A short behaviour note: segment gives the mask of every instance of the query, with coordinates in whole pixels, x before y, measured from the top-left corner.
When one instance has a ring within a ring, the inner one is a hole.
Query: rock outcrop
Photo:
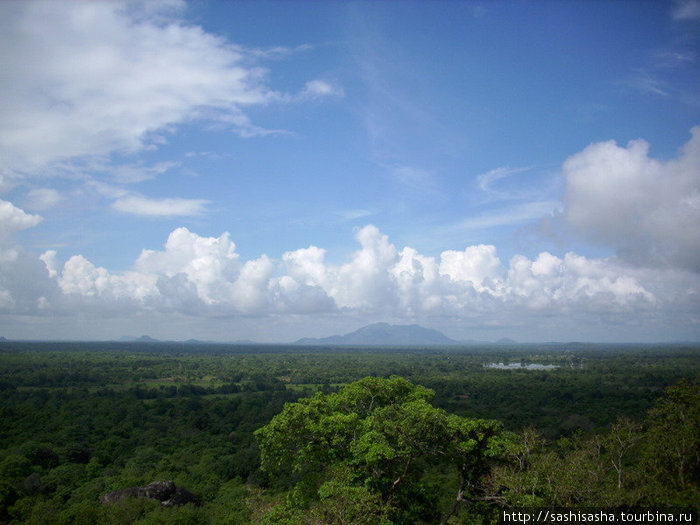
[[[183,488],[177,487],[173,481],[155,481],[143,487],[132,487],[107,493],[100,498],[101,503],[114,503],[129,498],[134,498],[143,497],[157,500],[161,502],[161,506],[166,507],[172,507],[192,503],[198,506],[200,502],[196,496]]]

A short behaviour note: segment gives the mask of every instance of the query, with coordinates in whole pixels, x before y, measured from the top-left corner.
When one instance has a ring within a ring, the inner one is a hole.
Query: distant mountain
[[[218,345],[222,344],[241,345],[254,345],[261,344],[254,341],[248,340],[238,340],[227,342],[222,342],[211,340],[189,339],[181,343],[188,345]]]
[[[495,344],[503,345],[507,345],[518,344],[518,342],[510,338],[505,337],[500,339],[495,342]]]
[[[143,335],[139,337],[124,336],[119,339],[120,342],[130,342],[149,343],[162,342],[147,335]]]
[[[439,331],[434,329],[425,328],[418,325],[392,325],[385,323],[375,323],[344,335],[338,335],[322,338],[302,338],[294,344],[317,345],[447,345],[458,344],[458,341],[449,338]]]

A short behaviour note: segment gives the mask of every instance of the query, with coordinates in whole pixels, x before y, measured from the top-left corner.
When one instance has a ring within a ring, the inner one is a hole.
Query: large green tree
[[[493,462],[503,455],[508,436],[497,421],[459,417],[432,406],[433,392],[399,377],[384,379],[369,377],[346,386],[337,393],[316,395],[285,406],[282,412],[255,433],[260,445],[262,468],[270,473],[290,472],[296,481],[286,504],[268,516],[268,521],[280,523],[294,515],[297,522],[302,514],[307,523],[313,523],[321,516],[329,523],[359,522],[352,516],[364,516],[372,523],[440,523],[457,514],[462,506],[474,511],[487,500],[484,490],[484,481]],[[446,483],[453,486],[451,502],[441,499]]]

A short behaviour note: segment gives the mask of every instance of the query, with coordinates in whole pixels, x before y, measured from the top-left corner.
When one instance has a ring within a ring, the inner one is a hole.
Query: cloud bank
[[[89,304],[120,300],[149,309],[185,308],[202,315],[266,315],[283,313],[306,314],[314,312],[359,311],[369,314],[458,316],[508,305],[537,310],[581,309],[598,311],[652,308],[669,298],[668,293],[647,285],[650,270],[638,270],[612,260],[593,260],[570,252],[561,258],[544,251],[532,260],[518,254],[505,266],[492,245],[470,246],[461,251],[444,251],[439,259],[423,255],[408,246],[398,250],[373,224],[356,231],[355,237],[360,246],[345,264],[333,265],[325,262],[325,250],[314,246],[284,253],[277,262],[265,255],[242,263],[228,234],[217,237],[202,237],[182,227],[171,233],[162,250],[143,250],[131,271],[116,275],[94,265],[82,256],[72,256],[60,269],[55,266],[53,251],[42,256],[51,261],[46,267],[65,295],[88,300]]]
[[[66,315],[99,311],[128,316],[170,312],[198,318],[217,318],[297,316],[311,322],[316,314],[373,319],[399,319],[432,323],[442,319],[491,322],[506,326],[532,316],[566,317],[637,316],[641,312],[660,312],[671,307],[685,312],[686,322],[691,323],[697,310],[698,275],[693,272],[634,267],[616,259],[592,259],[570,252],[560,258],[545,251],[532,259],[518,254],[505,265],[492,245],[476,245],[442,252],[438,258],[424,255],[410,247],[396,248],[379,229],[370,224],[354,232],[359,247],[342,265],[326,263],[326,251],[316,246],[285,252],[279,260],[264,255],[243,262],[228,234],[207,238],[182,227],[172,231],[161,250],[143,250],[130,271],[115,274],[76,254],[60,265],[55,251],[48,251],[28,265],[29,255],[16,250],[1,260],[3,280],[0,289],[0,306],[4,311],[34,315]],[[32,290],[21,289],[21,283],[34,282]]]

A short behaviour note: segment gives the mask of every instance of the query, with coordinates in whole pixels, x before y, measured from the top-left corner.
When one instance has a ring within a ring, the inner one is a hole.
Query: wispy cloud
[[[343,220],[351,221],[354,220],[368,217],[374,214],[372,211],[364,209],[353,209],[349,210],[345,210],[338,213],[339,216],[343,218]]]
[[[697,56],[695,51],[684,49],[686,50],[663,50],[653,54],[652,56],[653,66],[657,69],[673,69],[696,63]]]
[[[403,165],[392,167],[386,166],[392,178],[402,190],[424,195],[428,194],[435,195],[441,195],[437,179],[434,173],[428,170],[416,167]]]
[[[34,188],[27,193],[26,206],[30,209],[40,211],[50,209],[63,200],[64,198],[57,190],[50,188]]]
[[[362,88],[361,111],[371,159],[397,181],[404,181],[408,188],[435,191],[436,172],[441,159],[459,149],[451,123],[436,111],[437,104],[418,94],[430,90],[434,80],[426,70],[426,64],[416,57],[389,43],[370,18],[364,17],[358,12],[351,22],[352,54]]]
[[[291,55],[308,51],[315,47],[310,44],[302,44],[294,47],[275,46],[264,48],[246,48],[246,53],[257,58],[268,59],[276,59],[285,58]]]
[[[138,164],[130,164],[116,165],[109,168],[109,171],[114,179],[123,183],[134,183],[152,179],[174,168],[180,167],[181,163],[177,162],[160,162],[150,166],[146,166]]]
[[[532,169],[531,167],[524,167],[512,168],[508,166],[502,166],[504,167],[499,167],[477,176],[476,178],[479,188],[483,191],[493,193],[502,194],[502,192],[493,188],[495,183],[501,180],[517,174],[526,172]]]
[[[315,98],[332,96],[337,97],[343,96],[344,94],[343,88],[334,83],[324,80],[317,79],[307,82],[301,94],[301,98]]]
[[[646,95],[665,97],[670,97],[688,104],[697,106],[700,102],[697,93],[698,78],[696,65],[697,55],[697,22],[700,18],[700,0],[681,0],[676,2],[670,14],[674,20],[688,22],[673,24],[675,39],[662,47],[651,52],[648,56],[645,64],[634,69],[628,77],[621,82],[630,88]]]
[[[195,216],[202,215],[206,210],[206,206],[210,201],[199,199],[167,198],[157,199],[151,199],[137,195],[128,195],[117,199],[112,205],[112,209],[121,212],[135,215],[155,217]]]
[[[451,225],[447,229],[450,231],[462,231],[479,230],[503,226],[510,226],[519,225],[529,221],[540,219],[545,215],[550,214],[562,205],[559,201],[534,201],[493,209],[481,214],[470,217]]]
[[[645,70],[639,70],[625,82],[630,87],[644,94],[647,94],[666,97],[670,95],[670,88],[667,82],[658,76],[658,74]]]
[[[672,18],[676,20],[700,20],[700,0],[677,0],[676,5],[672,11]]]

